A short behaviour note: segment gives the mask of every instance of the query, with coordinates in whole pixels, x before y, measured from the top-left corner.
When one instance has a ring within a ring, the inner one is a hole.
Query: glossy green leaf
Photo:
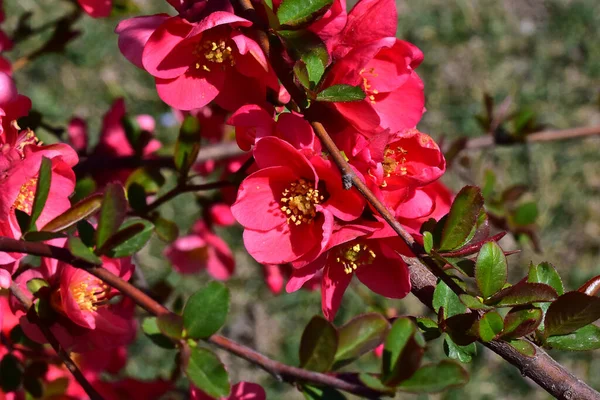
[[[179,340],[183,338],[183,334],[184,326],[182,317],[178,315],[171,313],[166,313],[156,317],[156,324],[161,333],[170,338],[175,340]]]
[[[441,336],[442,332],[441,332],[437,323],[431,319],[426,317],[419,317],[415,319],[419,329],[423,335],[426,341],[433,340]]]
[[[67,243],[68,248],[74,256],[80,259],[88,262],[95,265],[102,265],[102,260],[97,256],[93,252],[89,247],[85,245],[79,237],[69,237]]]
[[[477,354],[477,348],[475,343],[472,343],[466,346],[461,346],[457,344],[448,336],[444,338],[444,343],[443,345],[445,354],[450,358],[457,360],[463,363],[467,363],[471,362],[473,357]]]
[[[439,313],[441,307],[443,310],[443,317],[447,318],[455,315],[464,313],[467,308],[460,300],[457,294],[452,291],[446,284],[440,281],[435,288],[432,303],[433,307],[436,313]]]
[[[89,217],[96,213],[101,208],[102,202],[102,195],[98,194],[95,194],[80,201],[64,212],[46,224],[40,231],[51,232],[61,232],[71,227],[81,220]]]
[[[425,252],[429,254],[433,248],[434,244],[433,237],[431,232],[427,231],[423,233],[423,240]]]
[[[38,175],[34,199],[33,201],[29,223],[28,231],[36,230],[36,223],[44,208],[49,194],[52,177],[52,161],[43,155]]]
[[[219,330],[224,325],[229,311],[230,297],[229,289],[222,283],[214,281],[209,283],[207,286],[193,294],[188,300],[183,311],[183,321],[188,337],[195,339],[207,338]]]
[[[531,264],[528,275],[528,282],[533,283],[542,283],[551,286],[556,291],[559,296],[564,294],[564,288],[562,280],[559,275],[555,268],[552,264],[545,262],[535,265]]]
[[[385,341],[382,360],[382,373],[381,382],[388,386],[394,386],[410,377],[418,368],[424,353],[425,341],[414,322],[410,318],[403,317],[395,320]]]
[[[148,206],[147,199],[147,195],[145,190],[139,183],[133,183],[126,188],[127,192],[127,197],[130,207],[135,211],[141,214],[144,213]]]
[[[468,382],[468,372],[457,363],[449,360],[444,360],[436,364],[432,364],[426,365],[420,368],[408,379],[401,383],[397,388],[401,391],[416,393],[437,393],[449,389],[449,388],[462,386]]]
[[[501,290],[507,281],[507,264],[505,255],[499,245],[495,242],[486,242],[481,248],[476,261],[475,272],[476,283],[484,298],[488,298]]]
[[[525,336],[535,331],[538,327],[542,320],[543,316],[542,310],[539,308],[516,308],[508,312],[504,319],[504,331],[501,337],[505,340],[517,339],[517,338]]]
[[[190,169],[195,162],[201,147],[201,129],[199,120],[195,117],[191,115],[185,116],[185,118],[181,126],[176,144],[175,143],[174,159],[174,163],[177,170],[179,171],[181,179],[185,179]]]
[[[515,339],[517,340],[511,340],[510,339],[509,344],[513,347],[520,353],[528,357],[534,357],[536,354],[536,350],[535,346],[531,343],[529,341],[520,339]]]
[[[333,3],[333,0],[283,0],[276,12],[278,18],[281,25],[284,25],[294,27],[301,25],[309,21]]]
[[[482,303],[482,302],[479,298],[472,296],[468,294],[463,294],[459,295],[459,297],[460,301],[467,307],[473,310],[489,310],[493,308]]]
[[[349,321],[338,329],[339,335],[339,341],[337,351],[335,355],[335,363],[334,370],[342,366],[350,363],[362,355],[374,349],[384,341],[390,328],[390,324],[385,317],[380,314],[373,313],[358,316]]]
[[[533,303],[554,301],[557,297],[556,291],[551,287],[545,284],[522,282],[515,285],[505,288],[484,302],[487,304],[496,306],[494,307],[508,307],[531,304]]]
[[[50,287],[49,283],[45,280],[40,278],[35,278],[28,281],[27,281],[26,285],[30,293],[34,295],[35,296],[38,291],[43,288]]]
[[[309,321],[302,334],[299,352],[300,367],[317,372],[325,372],[330,370],[334,362],[339,340],[337,331],[333,325],[327,320],[320,316],[315,316]]]
[[[150,239],[154,230],[154,225],[149,221],[141,219],[132,219],[125,222],[121,227],[118,232],[109,238],[101,249],[96,251],[97,254],[107,254],[112,258],[118,258],[130,256],[142,249]]]
[[[231,389],[228,375],[224,366],[215,354],[209,350],[197,347],[190,350],[189,358],[185,364],[185,373],[195,387],[197,387],[208,395],[217,398],[223,398],[228,396]]]
[[[440,244],[440,250],[454,250],[464,245],[467,241],[476,225],[484,204],[484,200],[479,188],[472,186],[466,186],[456,196],[444,224]]]
[[[179,228],[174,222],[157,215],[151,220],[154,224],[156,233],[159,238],[165,242],[170,243],[177,239],[179,232]]]
[[[345,84],[341,84],[337,85],[334,85],[327,88],[317,94],[316,100],[324,102],[347,102],[360,101],[364,99],[366,95],[362,89],[358,86],[353,86]]]
[[[482,316],[478,322],[477,328],[479,336],[483,342],[489,342],[495,339],[502,331],[504,327],[504,323],[503,319],[501,315],[495,311],[489,311]]]
[[[128,205],[123,188],[119,183],[110,183],[106,187],[98,220],[98,225],[96,233],[96,244],[97,248],[101,248],[110,237],[116,233],[126,217]]]
[[[600,298],[586,295],[586,294],[574,291],[565,293],[550,305],[545,317],[545,329],[544,333],[546,337],[557,335],[565,335],[575,331],[595,321],[600,318]]]
[[[600,327],[593,325],[588,325],[569,334],[564,335],[552,336],[547,339],[545,346],[548,347],[559,350],[576,351],[586,351],[600,349]]]
[[[142,330],[147,337],[156,345],[162,348],[169,349],[175,349],[175,343],[162,333],[158,326],[157,317],[149,317],[144,319],[142,323]]]
[[[361,382],[367,387],[380,392],[385,395],[392,397],[394,396],[396,391],[394,388],[386,386],[381,382],[380,378],[377,374],[365,373],[360,373],[358,377]]]
[[[478,325],[478,314],[474,313],[466,313],[452,316],[443,321],[443,330],[448,333],[456,344],[463,346],[465,346],[478,340],[479,336]]]

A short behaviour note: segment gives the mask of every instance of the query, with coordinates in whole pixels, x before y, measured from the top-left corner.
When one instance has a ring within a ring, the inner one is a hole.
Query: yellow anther
[[[281,205],[280,209],[288,216],[287,221],[296,225],[304,223],[311,223],[316,216],[316,210],[315,205],[321,203],[324,199],[319,190],[314,188],[314,184],[304,179],[299,179],[298,181],[290,183],[290,186],[282,192],[282,196],[280,200]]]
[[[337,255],[335,259],[337,263],[341,264],[346,274],[349,274],[355,271],[360,267],[372,264],[376,257],[376,253],[370,249],[367,245],[354,242],[354,244],[350,244],[340,247]]]

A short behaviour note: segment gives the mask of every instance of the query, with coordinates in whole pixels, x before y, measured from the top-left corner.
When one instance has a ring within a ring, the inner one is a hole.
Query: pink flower
[[[85,12],[94,18],[100,18],[109,16],[112,8],[112,0],[77,0],[79,4]]]
[[[165,255],[170,261],[177,272],[184,274],[192,274],[204,269],[215,279],[224,280],[228,279],[234,271],[235,267],[235,262],[229,246],[220,238],[208,229],[204,221],[200,220],[194,226],[190,234],[179,238],[165,249]]]
[[[240,32],[239,28],[251,26],[251,22],[226,11],[215,11],[196,22],[190,22],[180,16],[165,19],[163,15],[123,21],[115,30],[120,36],[121,48],[126,57],[139,66],[139,60],[145,70],[155,77],[157,91],[162,100],[173,107],[182,110],[190,110],[203,107],[213,100],[220,106],[228,110],[233,110],[246,103],[265,103],[266,86],[279,90],[277,79],[257,43]]]
[[[109,287],[97,278],[85,271],[54,260],[43,259],[41,267],[25,271],[15,281],[24,292],[31,297],[26,284],[29,280],[37,278],[46,280],[50,286],[49,302],[56,313],[55,319],[50,328],[63,347],[71,351],[79,353],[96,350],[118,347],[130,342],[135,335],[135,323],[133,317],[134,304],[128,297],[115,302],[111,300],[120,293],[114,289]],[[134,268],[129,259],[110,259],[103,257],[103,267],[126,280],[130,278]],[[37,327],[28,320],[26,316],[22,316],[19,321],[28,338],[44,344],[46,340]],[[14,308],[23,307],[15,303]]]
[[[229,396],[218,399],[220,400],[266,400],[266,394],[263,388],[259,384],[248,382],[239,382],[232,387],[231,393]],[[191,400],[215,400],[213,397],[209,396],[197,388],[191,386]]]
[[[424,111],[424,98],[423,83],[414,70],[421,63],[423,56],[420,50],[410,43],[391,37],[373,41],[359,47],[354,48],[332,66],[324,81],[324,87],[340,84],[360,86],[366,94],[366,98],[361,101],[332,103],[334,108],[351,124],[362,133],[368,136],[377,133],[378,129],[388,129],[393,133],[416,127]]]
[[[332,162],[319,155],[312,156],[310,160],[290,144],[276,137],[264,137],[257,142],[254,149],[254,157],[259,170],[248,176],[240,185],[236,202],[232,206],[232,214],[245,229],[243,236],[246,249],[260,264],[278,264],[290,262],[303,263],[312,261],[321,253],[331,234],[334,218],[344,221],[356,219],[364,209],[365,201],[355,189],[345,190],[342,186],[342,181],[340,173]]]

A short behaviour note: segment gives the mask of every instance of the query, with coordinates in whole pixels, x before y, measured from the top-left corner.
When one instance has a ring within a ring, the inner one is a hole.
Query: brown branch
[[[170,313],[170,311],[140,290],[104,268],[99,267],[77,258],[67,249],[53,246],[38,242],[26,242],[0,236],[0,251],[9,252],[17,252],[44,257],[50,257],[68,263],[77,268],[83,269],[118,290],[148,312],[157,316]],[[368,398],[379,398],[383,393],[369,388],[363,385],[347,381],[331,375],[319,373],[287,365],[269,358],[249,348],[220,335],[213,335],[207,341],[260,367],[266,371],[290,383],[311,383],[325,385],[351,393]],[[30,300],[22,293],[18,286],[12,284],[11,290],[20,301],[29,308],[31,304]]]
[[[90,398],[92,400],[103,400],[103,398],[95,389],[85,377],[81,371],[73,361],[65,350],[60,344],[48,326],[41,320],[36,312],[32,308],[32,302],[15,283],[12,283],[10,287],[11,292],[29,311],[26,316],[32,319],[32,322],[36,324],[45,338],[52,347],[60,359],[83,389]]]
[[[600,394],[583,382],[575,377],[538,347],[532,344],[538,353],[532,359],[519,353],[511,346],[504,342],[494,341],[485,345],[490,349],[518,368],[523,375],[530,378],[551,394],[559,399],[600,399]],[[347,189],[354,185],[375,210],[380,214],[416,255],[423,254],[424,249],[400,224],[386,207],[355,174],[321,123],[312,118],[310,114],[311,110],[303,109],[306,118],[310,121],[315,133],[341,172],[344,185]],[[410,272],[413,293],[425,304],[431,307],[433,292],[438,278],[447,284],[455,293],[460,294],[465,292],[433,261],[426,258],[421,259],[416,257],[403,257],[408,264],[412,265]],[[288,79],[292,74],[288,67],[279,62],[280,57],[274,57],[271,52],[273,43],[278,43],[275,39],[268,48],[263,41],[258,41],[263,51],[271,56],[270,60],[276,73],[292,97],[293,101],[300,107],[305,103],[305,94],[293,82]],[[246,11],[246,18],[255,17],[255,13],[249,12],[253,5],[247,0],[238,1]]]
[[[600,126],[590,126],[588,127],[582,127],[559,130],[548,130],[532,133],[525,136],[523,143],[535,143],[544,142],[565,140],[596,135],[600,135]],[[464,149],[478,149],[490,147],[497,145],[502,146],[517,144],[522,142],[506,143],[507,144],[497,143],[492,135],[477,137],[466,140]]]

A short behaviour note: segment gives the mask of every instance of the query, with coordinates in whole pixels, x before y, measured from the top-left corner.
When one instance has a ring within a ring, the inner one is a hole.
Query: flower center
[[[30,179],[22,185],[15,201],[12,207],[14,209],[18,209],[28,214],[30,214],[32,210],[32,206],[35,195],[35,192],[38,178],[35,177]]]
[[[409,152],[403,148],[399,146],[394,148],[386,148],[384,154],[384,158],[382,162],[382,165],[384,173],[384,177],[387,178],[393,175],[397,174],[403,176],[407,174],[407,168],[404,164],[407,162],[406,156]],[[384,180],[381,186],[386,187],[388,183]]]
[[[79,307],[83,311],[96,311],[98,307],[105,305],[110,300],[109,295],[109,287],[101,281],[97,279],[88,278],[83,281],[75,285],[70,288],[71,293]]]
[[[227,45],[226,41],[221,39],[216,41],[206,40],[197,46],[193,53],[198,59],[195,65],[195,69],[202,69],[208,72],[211,71],[212,64],[220,64],[223,69],[228,63],[231,67],[235,65],[235,61],[232,53],[233,51],[231,46]]]
[[[335,261],[342,265],[346,274],[349,274],[357,270],[358,267],[372,264],[377,255],[367,246],[364,244],[354,243],[340,249]]]
[[[380,92],[376,89],[372,89],[372,85],[369,83],[368,79],[379,75],[375,73],[375,68],[371,68],[367,70],[367,69],[363,68],[359,73],[362,79],[362,85],[365,93],[369,99],[372,104],[376,104],[375,97]]]
[[[282,205],[280,209],[287,215],[287,222],[299,225],[302,223],[311,223],[316,215],[316,210],[315,206],[325,199],[313,185],[315,184],[304,179],[299,180],[291,183],[289,187],[282,192],[282,197],[280,201]]]

